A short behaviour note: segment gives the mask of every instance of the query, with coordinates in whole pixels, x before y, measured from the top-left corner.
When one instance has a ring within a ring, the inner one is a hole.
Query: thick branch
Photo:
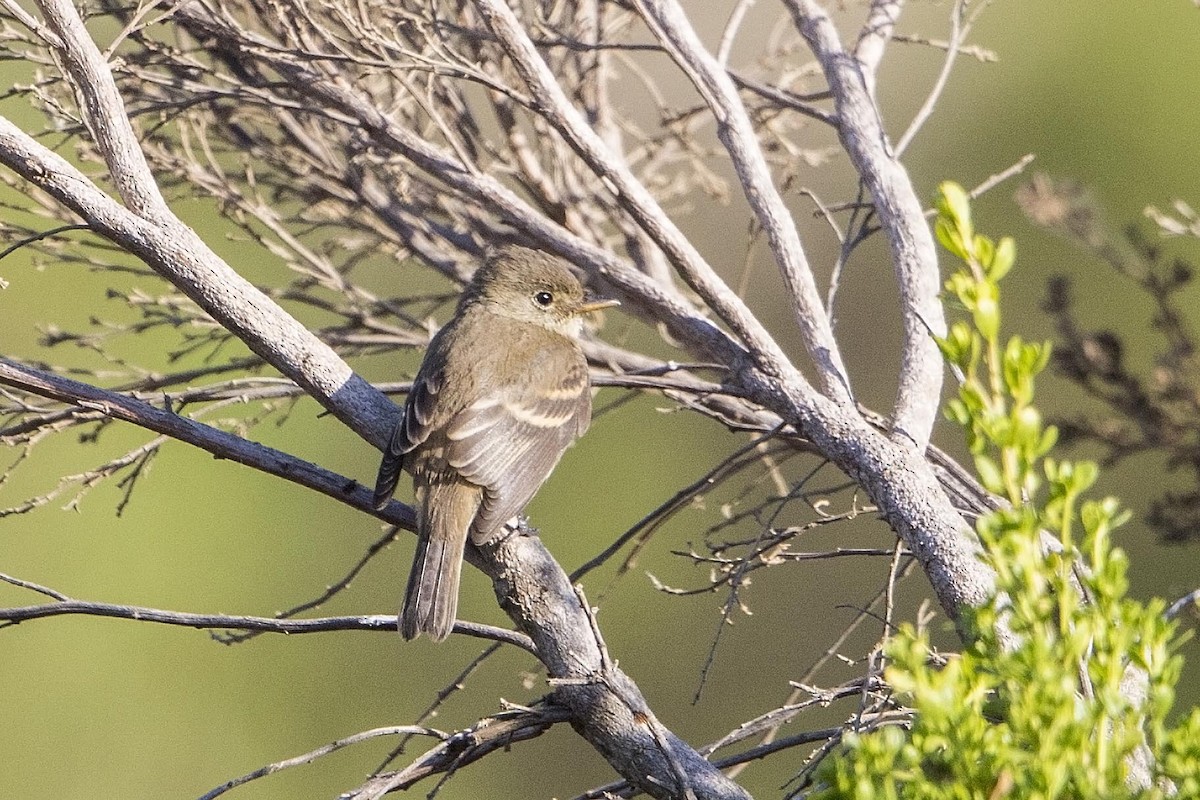
[[[809,355],[816,368],[824,394],[840,404],[851,405],[852,397],[848,376],[801,241],[790,212],[774,184],[755,129],[727,71],[704,47],[679,4],[673,0],[639,0],[638,6],[654,32],[683,71],[691,80],[711,110],[717,123],[717,134],[730,157],[751,208],[764,231],[790,291],[794,310]]]
[[[855,47],[854,55],[860,65],[864,82],[872,99],[876,101],[876,75],[887,45],[895,30],[896,23],[905,4],[904,0],[873,0],[868,18],[861,31]]]
[[[216,255],[190,228],[174,218],[152,223],[118,204],[67,161],[33,139],[6,118],[0,116],[0,162],[48,194],[85,220],[93,230],[139,258],[188,296],[251,349],[296,382],[345,423],[373,444],[382,447],[389,434],[397,411],[389,401],[349,368],[344,361],[285,311]]]
[[[143,218],[162,224],[176,222],[159,189],[135,135],[109,66],[91,38],[78,12],[69,0],[38,0],[38,5],[54,38],[49,40],[50,50],[62,68],[78,98],[81,112],[94,142],[103,156],[120,196],[129,209]]]
[[[564,137],[597,174],[612,184],[618,200],[653,239],[688,283],[735,332],[747,347],[751,358],[766,372],[796,381],[805,381],[766,329],[740,298],[715,272],[621,159],[614,157],[580,112],[574,108],[509,6],[500,0],[476,0],[476,5],[493,32],[501,41],[538,104],[538,110]],[[830,355],[817,362],[823,375],[830,371]]]
[[[602,644],[594,634],[587,610],[582,607],[569,580],[533,536],[513,536],[483,548],[499,603],[520,628],[530,634],[555,688],[554,699],[571,710],[571,725],[640,789],[657,798],[680,798],[685,792],[674,777],[680,766],[690,788],[697,798],[727,798],[745,800],[750,796],[688,745],[658,725],[635,683],[607,660]]]
[[[894,156],[861,64],[844,49],[832,20],[815,0],[786,0],[796,24],[822,65],[836,104],[840,140],[867,188],[892,251],[893,269],[901,292],[904,338],[899,388],[893,411],[893,439],[906,440],[920,453],[927,446],[940,402],[943,369],[941,356],[930,334],[944,335],[946,325],[939,297],[940,288],[935,244],[920,202],[903,165]],[[893,25],[890,15],[898,13],[898,5],[883,3],[873,7],[872,24]]]

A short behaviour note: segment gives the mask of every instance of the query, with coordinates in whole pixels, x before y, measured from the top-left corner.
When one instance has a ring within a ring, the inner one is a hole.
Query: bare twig
[[[322,757],[349,746],[381,737],[401,735],[412,736],[416,735],[431,736],[445,741],[450,738],[448,734],[421,726],[403,725],[383,727],[361,732],[335,741],[304,754],[270,764],[227,782],[200,796],[199,800],[211,800],[235,788],[286,769],[311,763]]]
[[[1200,606],[1200,588],[1181,597],[1172,603],[1165,612],[1165,616],[1169,619],[1173,619],[1190,606]]]
[[[363,511],[370,512],[372,508],[371,491],[354,481],[282,452],[158,408],[136,399],[31,368],[0,357],[0,383],[69,404],[81,410],[100,413],[109,418],[126,421],[199,447],[221,458],[256,468],[319,492]],[[411,508],[393,500],[378,516],[382,519],[412,531],[416,530],[415,515]]]
[[[319,596],[274,615],[275,619],[290,619],[299,614],[319,607],[349,587],[354,579],[376,555],[383,551],[395,538],[398,528],[390,527],[383,535],[369,546],[363,555],[342,578],[327,587]],[[237,644],[259,635],[263,631],[248,631],[243,633],[215,635],[216,640],[224,644]]]
[[[898,155],[903,154],[918,133],[931,116],[949,80],[955,60],[961,51],[963,42],[968,35],[979,15],[991,4],[986,1],[978,4],[972,11],[969,17],[964,19],[966,2],[958,0],[951,11],[951,34],[946,46],[946,57],[934,85],[906,130],[897,143],[895,150]]]
[[[0,609],[0,621],[6,626],[43,618],[65,615],[87,615],[202,629],[230,629],[287,634],[296,634],[354,630],[394,632],[397,623],[395,615],[372,615],[333,617],[300,620],[227,615],[206,615],[127,605],[69,599],[65,599],[53,603]],[[536,655],[536,651],[527,637],[519,633],[481,624],[457,621],[453,631],[464,635],[512,644]]]
[[[409,787],[424,778],[437,773],[449,774],[461,767],[476,761],[497,750],[505,750],[517,742],[537,737],[556,724],[570,719],[570,711],[552,704],[541,704],[535,707],[514,708],[481,720],[471,727],[457,732],[417,759],[403,770],[374,776],[360,787],[341,796],[347,800],[376,800],[388,792]]]
[[[6,574],[0,573],[0,580],[14,586],[27,589],[49,597],[57,601],[67,601],[70,599],[64,594],[51,588]]]
[[[932,234],[923,217],[922,207],[905,169],[889,146],[877,107],[856,61],[843,47],[832,20],[815,0],[786,0],[796,24],[822,65],[835,99],[841,141],[871,195],[893,255],[893,269],[900,289],[905,336],[899,389],[892,415],[894,440],[907,441],[920,452],[928,445],[942,386],[942,360],[929,332],[944,336],[946,325],[939,295],[941,288],[937,268],[937,257]]]
[[[718,121],[717,132],[736,170],[756,219],[766,233],[773,253],[790,291],[797,322],[804,335],[805,345],[819,375],[821,388],[837,404],[851,404],[852,398],[849,379],[804,250],[790,213],[772,180],[754,128],[732,81],[716,59],[704,48],[679,4],[673,0],[638,0],[638,6],[654,33],[695,86]]]
[[[415,720],[418,725],[433,717],[451,695],[464,689],[466,680],[494,655],[501,650],[502,645],[498,642],[493,642],[469,662],[458,675],[440,690],[430,704]],[[381,774],[389,764],[396,759],[406,746],[412,736],[404,736],[394,749],[387,756],[379,767],[374,770],[374,774]]]

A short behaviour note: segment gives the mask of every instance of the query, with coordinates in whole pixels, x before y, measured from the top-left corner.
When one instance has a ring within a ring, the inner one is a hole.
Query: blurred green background
[[[6,689],[0,733],[0,797],[190,798],[245,772],[364,729],[410,722],[481,648],[458,637],[438,646],[379,633],[262,638],[227,648],[198,631],[78,617],[36,621],[0,631],[0,682]],[[963,57],[935,114],[910,150],[907,164],[924,198],[945,178],[971,186],[1033,152],[1037,169],[1087,184],[1118,227],[1178,198],[1200,205],[1196,83],[1200,76],[1200,10],[1186,0],[1133,4],[1120,0],[999,0],[983,16],[970,40],[997,53],[996,64]],[[61,510],[69,495],[27,514],[0,519],[0,570],[80,598],[202,612],[267,614],[305,600],[339,578],[381,531],[377,522],[318,496],[179,445],[167,445],[118,519],[119,489],[106,483],[86,497],[77,511]],[[777,706],[852,617],[887,573],[884,561],[790,563],[757,575],[745,598],[753,612],[725,631],[700,701],[693,700],[724,596],[670,597],[652,589],[646,570],[674,585],[700,586],[706,573],[671,555],[714,521],[715,504],[688,510],[657,535],[632,572],[616,584],[610,568],[586,582],[613,654],[640,685],[664,724],[696,745],[718,738],[745,718]],[[586,439],[569,454],[529,512],[563,565],[573,568],[745,440],[684,413],[660,413],[669,403],[645,397],[600,416]],[[1009,328],[1032,338],[1052,335],[1038,304],[1050,273],[1070,274],[1087,320],[1125,333],[1144,362],[1156,345],[1147,335],[1147,304],[1102,265],[1026,222],[1011,199],[1017,183],[1009,181],[976,204],[979,229],[1018,239],[1018,268],[1006,283]],[[75,267],[34,268],[18,254],[0,262],[0,352],[18,357],[96,364],[91,354],[39,349],[39,326],[92,331],[91,317],[120,318],[129,313],[104,294],[110,278]],[[466,769],[441,789],[443,798],[567,797],[613,778],[599,756],[565,727]],[[838,329],[860,397],[882,411],[890,406],[898,345],[891,274],[879,242],[872,242],[850,263],[841,294]],[[365,482],[373,478],[377,453],[304,401],[283,426],[259,425],[253,437]],[[0,490],[0,508],[51,488],[59,475],[84,469],[148,440],[141,431],[110,425],[97,446],[81,447],[74,433],[46,441]],[[393,746],[383,739],[250,784],[229,796],[247,799],[330,797],[359,784]],[[525,702],[546,690],[528,657],[506,653],[472,677],[432,724],[450,730],[499,707],[499,698]],[[1131,555],[1135,594],[1173,599],[1200,584],[1200,548],[1162,547],[1136,519],[1118,538]],[[942,63],[936,51],[898,44],[890,49],[879,86],[889,130],[900,135]],[[412,549],[403,536],[323,612],[394,613]],[[1102,486],[1140,513],[1171,479],[1162,460],[1149,455],[1107,473]],[[742,264],[744,222],[694,215],[682,221],[714,263]],[[756,796],[769,797],[802,765],[802,750],[747,769],[739,778]],[[799,352],[769,271],[760,265],[749,294],[783,340]],[[881,524],[833,527],[805,539],[807,548],[887,544]],[[944,39],[949,2],[913,2],[900,30]],[[468,568],[461,616],[502,623],[486,581]],[[815,264],[830,263],[831,239],[800,198],[794,202]],[[201,232],[235,264],[250,273],[271,268],[215,227]],[[846,197],[844,164],[832,163],[815,172],[812,183],[828,202]],[[1046,379],[1040,401],[1050,413],[1078,408],[1081,400],[1066,382]],[[1200,702],[1200,648],[1192,642],[1181,703]],[[691,2],[714,42],[729,4]],[[409,360],[397,357],[358,364],[371,379],[393,378]],[[803,716],[784,732],[837,724],[846,710]],[[36,602],[36,596],[0,585],[0,606]],[[927,592],[920,577],[904,585],[905,608],[911,609]],[[779,9],[760,3],[751,22],[766,31]],[[861,653],[878,633],[875,627],[845,645],[843,653]],[[937,441],[957,451],[957,433],[942,423]],[[747,35],[733,63],[754,57],[753,35]],[[149,280],[125,276],[122,285],[162,291]],[[857,672],[848,668],[822,673],[826,685]],[[620,337],[626,324],[614,313],[608,330]],[[598,409],[619,397],[605,389]],[[1200,256],[1193,242],[1179,253]]]

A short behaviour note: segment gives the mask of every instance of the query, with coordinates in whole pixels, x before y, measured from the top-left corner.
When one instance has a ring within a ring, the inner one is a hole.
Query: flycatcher
[[[433,337],[379,469],[374,496],[376,508],[388,503],[403,467],[413,475],[419,538],[398,627],[405,640],[425,632],[438,642],[448,637],[455,620],[461,565],[467,537],[475,544],[485,543],[526,506],[573,440],[584,433],[591,420],[591,396],[586,362],[578,342],[584,313],[618,304],[614,301],[587,302],[582,286],[560,258],[532,249],[506,244],[492,252],[465,289],[452,320]]]

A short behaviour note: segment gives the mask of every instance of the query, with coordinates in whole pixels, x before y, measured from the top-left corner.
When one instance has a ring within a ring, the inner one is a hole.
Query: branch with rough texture
[[[424,778],[437,773],[449,774],[498,750],[507,750],[512,743],[538,737],[556,724],[571,719],[567,710],[555,705],[541,703],[529,708],[516,708],[481,720],[469,728],[457,732],[415,760],[404,769],[374,776],[357,789],[340,795],[345,800],[376,800],[389,792],[408,788]]]
[[[62,601],[30,606],[0,608],[0,627],[54,616],[77,615],[113,618],[208,630],[232,630],[291,635],[337,631],[384,631],[394,634],[397,623],[396,615],[369,615],[298,619],[284,619],[216,614],[199,614],[93,601],[67,599]],[[481,624],[458,621],[453,628],[455,633],[486,640],[511,644],[537,655],[528,637],[516,632]]]
[[[854,50],[854,54],[861,67],[863,79],[872,100],[877,102],[876,91],[876,75],[888,43],[894,34],[896,24],[906,0],[873,0],[866,22],[861,30]]]
[[[824,394],[840,404],[852,405],[852,395],[849,378],[802,244],[790,212],[773,182],[767,162],[748,114],[738,95],[733,81],[717,59],[705,49],[680,5],[674,0],[638,0],[638,7],[654,33],[699,92],[712,112],[717,124],[717,135],[724,146],[743,186],[744,193],[757,221],[762,227],[791,294],[793,309],[809,355],[816,368]]]
[[[61,402],[85,412],[98,412],[110,418],[125,421],[203,449],[217,457],[255,468],[313,490],[365,512],[373,513],[372,491],[353,480],[283,452],[154,406],[129,396],[49,373],[0,357],[0,383],[29,393]],[[394,500],[378,514],[379,518],[412,531],[416,530],[415,513],[411,507]]]
[[[513,536],[480,548],[488,558],[489,570],[501,607],[534,642],[554,688],[554,702],[571,709],[571,725],[641,790],[658,798],[680,798],[689,790],[698,798],[749,798],[746,792],[727,778],[694,749],[663,728],[654,717],[635,683],[609,659],[588,610],[565,574],[559,570],[542,547],[531,547],[531,536]],[[680,785],[680,774],[686,777],[686,785]]]
[[[78,12],[68,0],[39,0],[37,5],[54,40],[49,42],[51,54],[59,64],[76,93],[83,120],[106,163],[120,196],[128,208],[139,216],[162,225],[172,225],[178,222],[164,200],[137,140],[111,72],[102,54],[94,45]]]
[[[539,106],[538,110],[568,141],[599,177],[611,183],[618,199],[653,239],[692,288],[703,297],[715,313],[734,330],[748,349],[750,356],[768,372],[795,380],[804,380],[765,328],[737,295],[715,272],[623,162],[608,153],[606,145],[569,101],[513,11],[501,0],[476,0],[476,5],[493,32],[502,42]],[[825,376],[841,359],[832,360],[836,350],[818,362],[818,368]],[[827,340],[817,340],[814,346],[828,346],[832,336]]]
[[[296,382],[346,424],[380,448],[388,437],[397,410],[389,401],[349,368],[338,355],[216,255],[190,228],[176,220],[156,224],[132,213],[99,189],[74,166],[33,139],[6,118],[0,116],[0,162],[84,219],[93,230],[135,255],[186,294],[252,350]]]
[[[893,437],[922,451],[928,444],[940,400],[943,372],[942,357],[930,334],[945,335],[944,313],[938,296],[941,289],[935,244],[918,197],[903,165],[894,156],[862,64],[843,47],[831,18],[815,0],[786,0],[796,25],[821,63],[835,101],[839,136],[848,155],[873,198],[874,207],[892,252],[892,264],[901,295],[904,338],[899,387],[892,415]],[[887,14],[892,25],[899,5],[884,4],[873,10],[870,24],[879,27],[878,15]]]

